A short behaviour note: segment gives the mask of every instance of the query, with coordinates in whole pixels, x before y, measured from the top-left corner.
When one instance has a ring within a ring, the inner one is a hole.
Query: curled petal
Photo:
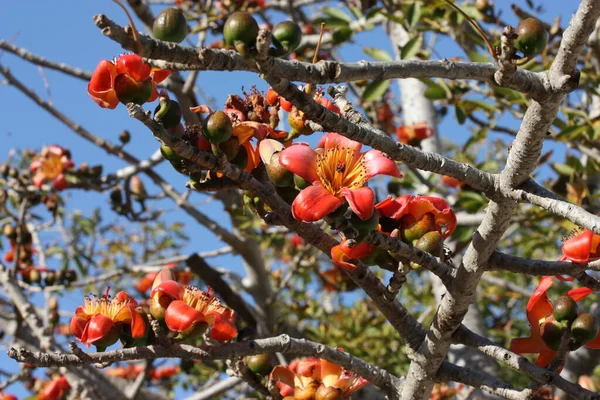
[[[168,266],[164,266],[158,274],[155,274],[155,276],[154,280],[152,284],[152,289],[154,289],[159,286],[162,282],[171,281],[175,281],[175,277],[174,275]]]
[[[280,394],[283,396],[287,396],[293,394],[294,387],[296,386],[296,374],[287,367],[286,366],[278,365],[271,372],[269,376],[269,380],[278,383],[283,384],[282,388],[279,384],[280,390]]]
[[[297,195],[292,204],[292,213],[295,218],[302,221],[311,222],[318,221],[337,209],[337,208],[345,202],[328,192],[319,182],[315,182],[313,185],[304,189]]]
[[[317,153],[307,145],[303,144],[295,144],[281,151],[279,158],[280,164],[290,171],[297,175],[298,175],[310,183],[313,183],[319,180],[316,169]]]
[[[322,148],[326,150],[336,147],[343,148],[348,148],[354,150],[356,155],[358,156],[362,147],[361,143],[354,141],[339,134],[334,132],[329,132],[319,140],[317,147]]]
[[[81,338],[80,341],[88,346],[93,343],[104,338],[108,334],[109,334],[115,325],[115,323],[110,318],[100,314],[99,314],[91,318],[84,331]]]
[[[86,314],[83,307],[79,306],[71,320],[70,325],[70,329],[72,334],[77,338],[81,340],[82,335],[89,320],[90,320],[90,316]]]
[[[554,359],[556,355],[556,351],[554,351],[548,348],[547,348],[540,352],[540,353],[537,359],[536,364],[537,365],[544,368],[548,366]],[[559,374],[562,369],[562,366],[559,371],[557,371]]]
[[[527,305],[527,317],[532,329],[532,336],[539,336],[539,326],[542,320],[553,313],[553,306],[548,297],[546,292],[553,286],[553,280],[551,276],[545,276],[540,281],[536,289],[530,298]]]
[[[382,174],[400,178],[402,176],[395,161],[391,159],[384,155],[381,151],[377,150],[370,150],[364,154],[363,158],[367,171],[367,178],[370,178],[376,175]]]
[[[353,270],[357,267],[349,261],[353,259],[360,259],[370,255],[373,249],[371,245],[364,243],[359,243],[351,248],[347,246],[347,239],[344,239],[341,244],[332,247],[331,252],[331,257],[335,264],[339,267],[346,270]]]
[[[55,177],[52,181],[52,184],[56,190],[63,190],[67,188],[68,187],[68,183],[66,179],[66,176],[62,173],[61,173]]]
[[[97,66],[88,85],[88,93],[93,100],[100,106],[104,108],[114,109],[118,105],[119,101],[114,90],[114,81],[117,74],[115,65],[111,62],[107,60],[102,60]]]
[[[142,82],[149,78],[151,72],[151,68],[148,64],[144,63],[143,59],[139,55],[135,54],[126,54],[117,58],[116,62],[116,66],[117,74],[127,74],[137,81]]]
[[[160,83],[170,76],[171,72],[170,70],[164,70],[156,68],[152,68],[150,73],[155,83]]]
[[[371,188],[365,186],[357,189],[342,188],[341,193],[346,199],[354,212],[360,219],[365,220],[371,217],[374,211],[374,194]]]
[[[321,375],[321,379],[322,383],[326,386],[339,387],[334,385],[341,377],[344,371],[344,369],[340,366],[323,359],[320,360]]]
[[[169,330],[176,332],[182,332],[190,328],[193,324],[206,321],[204,314],[190,306],[179,300],[175,300],[170,303],[165,313],[165,321]]]
[[[523,354],[531,354],[540,353],[548,348],[539,334],[536,337],[518,338],[512,340],[510,346],[510,351],[520,355]]]
[[[595,235],[592,231],[586,230],[563,243],[562,250],[564,256],[573,262],[578,263],[585,263],[599,258],[600,235]]]
[[[578,302],[589,295],[594,292],[593,290],[587,287],[581,287],[579,288],[573,289],[567,292],[566,295],[571,297],[574,301]]]
[[[232,339],[237,336],[237,329],[235,325],[230,318],[224,317],[217,313],[212,313],[206,316],[207,321],[211,326],[211,338],[221,341],[227,341]]]

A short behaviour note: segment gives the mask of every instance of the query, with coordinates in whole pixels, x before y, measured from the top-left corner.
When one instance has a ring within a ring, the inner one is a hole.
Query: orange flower
[[[585,231],[578,234],[564,242],[562,248],[563,256],[560,260],[565,260],[567,259],[575,263],[586,263],[595,260],[600,259],[600,236],[588,230]]]
[[[551,322],[554,306],[547,296],[547,291],[553,286],[553,280],[551,276],[546,276],[541,279],[539,284],[529,300],[526,309],[527,316],[531,329],[531,333],[530,337],[524,338],[516,338],[511,341],[510,350],[518,354],[538,353],[539,354],[536,364],[545,368],[553,359],[556,352],[548,347],[543,338],[541,330],[546,322]],[[584,298],[594,291],[585,287],[571,290],[565,294],[577,302]],[[590,348],[600,348],[600,335],[584,345]]]
[[[323,359],[311,358],[301,360],[296,363],[292,362],[289,366],[285,366],[279,365],[274,368],[269,376],[269,380],[275,381],[280,390],[280,396],[293,396],[297,398],[313,398],[317,393],[321,393],[322,398],[329,398],[326,396],[337,396],[331,398],[346,398],[352,393],[361,389],[369,383],[366,379],[362,378],[338,365]]]
[[[103,351],[107,347],[115,343],[121,335],[121,328],[123,324],[130,325],[132,338],[139,338],[144,337],[146,333],[146,322],[136,310],[138,303],[125,292],[119,292],[114,299],[110,299],[109,288],[103,297],[91,296],[85,297],[84,302],[84,306],[79,306],[71,320],[70,327],[72,333],[84,344],[88,347],[93,343],[99,351]]]
[[[97,66],[88,85],[88,94],[100,107],[114,109],[120,101],[124,103],[133,102],[140,104],[153,101],[159,96],[156,87],[156,83],[160,83],[170,75],[171,71],[155,69],[146,64],[141,57],[135,54],[126,54],[118,57],[114,62],[102,59]]]
[[[70,390],[70,385],[65,377],[60,377],[45,383],[37,397],[38,400],[58,400],[62,398],[66,391]]]
[[[433,128],[429,126],[427,122],[422,122],[409,126],[401,126],[397,127],[396,133],[398,140],[402,143],[412,145],[418,145],[421,141],[434,135]]]
[[[30,165],[31,172],[34,173],[33,182],[36,187],[40,188],[45,182],[50,181],[56,190],[62,190],[66,188],[68,184],[66,180],[65,172],[73,168],[74,164],[71,159],[71,156],[69,151],[57,145],[52,145],[43,149]]]
[[[237,329],[234,322],[235,314],[233,310],[221,304],[210,289],[204,292],[193,286],[184,287],[172,279],[172,275],[167,268],[164,268],[155,280],[155,285],[151,294],[151,311],[154,317],[162,316],[168,328],[172,331],[187,335],[197,332],[196,329],[208,325],[211,329],[211,338],[223,341],[232,339],[237,336]]]
[[[300,192],[292,204],[292,213],[296,219],[308,222],[320,220],[347,202],[357,216],[363,220],[369,219],[374,211],[374,192],[366,185],[369,179],[377,175],[386,175],[401,177],[397,164],[376,149],[361,154],[362,144],[346,138],[336,133],[328,133],[320,141],[316,151],[306,145],[298,144],[290,146],[281,152],[279,158],[280,164],[292,172],[300,176],[311,184]]]

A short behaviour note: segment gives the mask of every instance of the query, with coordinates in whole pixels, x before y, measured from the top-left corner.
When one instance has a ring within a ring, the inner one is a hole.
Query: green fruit
[[[578,317],[578,307],[576,302],[569,296],[563,295],[554,302],[554,306],[553,315],[557,321],[566,321],[571,322]]]
[[[261,375],[266,375],[271,371],[272,367],[268,354],[257,354],[259,355],[247,356],[242,359],[247,365],[250,370],[255,373]]]
[[[151,96],[153,87],[151,78],[146,79],[144,82],[138,82],[130,76],[126,74],[121,74],[116,77],[114,84],[114,89],[118,99],[122,104],[134,103],[140,105],[144,104]]]
[[[303,178],[301,176],[297,175],[294,174],[294,183],[298,190],[301,190],[311,185],[311,183],[307,181]]]
[[[300,43],[302,38],[302,32],[299,26],[295,23],[291,21],[285,21],[275,25],[272,31],[273,43],[277,48],[283,48],[284,52],[283,56],[287,55],[296,49]]]
[[[431,231],[426,233],[422,236],[415,242],[414,246],[419,249],[427,252],[437,257],[441,257],[443,250],[443,239],[440,233],[436,231]]]
[[[344,398],[342,389],[330,386],[326,386],[325,384],[321,384],[315,394],[314,400],[341,400]]]
[[[527,18],[519,23],[516,29],[516,33],[518,37],[514,43],[516,49],[522,52],[527,57],[533,57],[542,52],[548,43],[548,34],[542,22],[535,18]]]
[[[435,223],[435,216],[431,213],[427,213],[418,221],[415,220],[415,217],[409,214],[406,215],[401,218],[401,226],[404,239],[409,243],[420,238],[428,232],[434,231],[436,230]]]
[[[351,225],[357,230],[359,234],[358,238],[363,238],[367,236],[372,230],[376,229],[379,223],[379,215],[375,210],[369,219],[363,220],[360,217],[353,213],[350,219]]]
[[[272,154],[270,159],[268,163],[265,163],[265,168],[268,176],[272,183],[276,186],[284,187],[287,186],[294,186],[294,174],[286,168],[280,164],[279,159],[279,151]]]
[[[590,314],[581,314],[572,322],[571,329],[572,336],[575,342],[586,343],[593,339],[598,335],[599,329],[598,322],[594,315]]]
[[[188,31],[186,20],[182,11],[177,8],[166,8],[158,14],[153,24],[153,33],[154,37],[160,40],[171,42],[179,43],[184,40],[187,35]]]
[[[562,324],[551,318],[542,323],[540,329],[541,336],[547,346],[551,349],[556,351],[559,347],[561,342],[562,337],[565,331],[565,328]]]
[[[162,97],[160,103],[156,108],[154,112],[155,112],[154,119],[161,122],[166,129],[174,128],[180,123],[182,116],[181,109],[179,103],[173,100],[167,99],[164,102]]]
[[[236,11],[227,20],[224,25],[223,32],[226,43],[233,46],[243,55],[247,55],[255,45],[259,30],[258,24],[249,12],[242,11]]]
[[[225,142],[231,138],[233,134],[233,130],[231,122],[228,116],[223,111],[219,110],[209,116],[205,122],[204,129],[203,128],[204,135],[212,145],[217,145]]]

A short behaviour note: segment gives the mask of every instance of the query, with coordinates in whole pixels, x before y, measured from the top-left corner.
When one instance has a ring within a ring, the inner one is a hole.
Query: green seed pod
[[[551,318],[543,323],[540,328],[540,332],[545,344],[551,349],[557,351],[560,345],[562,336],[565,332],[565,328],[562,324]]]
[[[436,231],[431,231],[426,233],[415,242],[415,247],[419,249],[427,252],[437,257],[441,257],[443,250],[443,239],[440,233]]]
[[[548,34],[542,22],[535,18],[527,18],[519,23],[515,31],[518,36],[514,43],[516,49],[522,52],[527,57],[533,57],[542,52],[547,45],[548,41]]]
[[[311,185],[311,183],[307,181],[303,178],[298,175],[294,174],[294,183],[297,189],[300,190],[301,190]]]
[[[171,100],[166,97],[160,97],[160,104],[156,107],[155,112],[154,119],[161,122],[166,129],[174,128],[180,123],[182,116],[181,108],[178,102]]]
[[[576,302],[569,296],[563,295],[554,302],[554,306],[553,315],[557,321],[566,321],[571,322],[578,317],[578,307]]]
[[[242,55],[246,56],[250,54],[251,49],[255,47],[256,38],[258,37],[259,28],[258,24],[249,12],[242,11],[236,11],[227,20],[224,25],[223,32],[226,43],[235,47]]]
[[[574,341],[584,343],[584,344],[590,341],[595,338],[598,334],[599,330],[598,322],[594,315],[585,313],[580,315],[572,322],[571,329],[572,336]]]
[[[153,33],[154,37],[160,40],[171,42],[179,43],[183,41],[187,35],[188,31],[186,20],[182,11],[177,8],[166,8],[158,14],[153,24]]]
[[[122,104],[134,103],[140,105],[144,104],[151,96],[153,87],[151,78],[146,79],[144,82],[138,82],[127,74],[121,74],[116,77],[114,84],[114,89],[118,99]]]
[[[356,228],[359,234],[358,238],[363,238],[367,236],[372,230],[376,229],[379,223],[379,215],[375,210],[372,215],[367,220],[363,220],[355,214],[353,213],[350,219],[350,222],[353,227]]]
[[[242,359],[247,365],[250,370],[255,373],[261,375],[267,375],[271,371],[272,367],[268,354],[259,354],[257,355],[247,356]]]
[[[300,43],[302,38],[302,32],[299,26],[295,23],[291,21],[285,21],[275,25],[272,31],[273,43],[277,48],[281,48],[285,51],[281,56],[286,56],[296,49]]]
[[[205,136],[212,145],[218,145],[225,142],[231,138],[233,134],[233,130],[231,121],[227,115],[223,111],[219,110],[209,116],[205,122],[203,131]]]
[[[323,382],[316,391],[314,399],[317,400],[341,400],[344,398],[342,389],[330,386],[326,386]]]
[[[408,243],[412,243],[413,241],[418,239],[428,232],[434,231],[436,230],[435,223],[435,216],[431,213],[427,213],[418,221],[415,220],[414,216],[410,215],[411,214],[406,215],[401,218],[401,225],[403,237]]]
[[[274,185],[283,187],[285,186],[289,186],[293,187],[294,185],[293,173],[279,163],[279,152],[275,152],[271,157],[269,162],[264,164],[266,169],[267,174],[269,178]]]

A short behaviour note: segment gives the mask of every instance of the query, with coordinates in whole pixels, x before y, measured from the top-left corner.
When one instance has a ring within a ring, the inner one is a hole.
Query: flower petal
[[[594,339],[586,343],[585,346],[592,349],[600,349],[600,332]]]
[[[143,61],[143,60],[139,55],[135,54],[126,54],[117,58],[116,62],[116,66],[117,74],[127,74],[137,81],[142,82],[146,80],[150,75],[151,71],[151,67]]]
[[[172,301],[165,312],[165,321],[168,327],[171,331],[180,332],[184,331],[189,328],[195,323],[204,322],[205,318],[204,314],[190,306],[179,300]]]
[[[562,247],[562,251],[564,255],[573,262],[578,263],[584,263],[597,258],[598,248],[598,239],[600,239],[600,235],[594,235],[594,233],[588,230],[587,230],[579,234],[564,242]]]
[[[329,386],[336,387],[335,384],[340,378],[345,370],[339,365],[335,364],[323,359],[320,359],[321,376],[321,380],[323,384],[327,387]]]
[[[510,351],[520,355],[523,354],[532,354],[539,353],[548,348],[539,334],[537,337],[516,338],[511,341],[510,347]]]
[[[355,189],[341,188],[341,193],[346,199],[354,212],[360,219],[365,220],[371,217],[374,211],[374,194],[371,188],[366,186]]]
[[[182,285],[175,281],[171,280],[166,280],[161,283],[156,287],[153,290],[150,297],[154,298],[160,301],[161,296],[167,296],[173,300],[178,300],[182,299],[185,289]]]
[[[229,318],[225,318],[217,313],[212,313],[206,316],[207,321],[211,327],[211,333],[210,337],[217,340],[222,341],[227,341],[232,339],[236,337],[238,332],[236,327],[234,323]]]
[[[351,248],[347,246],[347,239],[345,239],[338,245],[332,247],[330,255],[336,266],[346,270],[354,270],[357,266],[349,262],[351,259],[360,259],[371,254],[374,247],[366,243],[359,243]]]
[[[550,276],[545,276],[540,281],[536,289],[530,298],[527,305],[527,317],[532,329],[532,336],[539,336],[539,327],[541,320],[553,313],[553,306],[548,297],[546,292],[553,286],[553,278]]]
[[[279,158],[280,164],[295,174],[298,175],[307,181],[313,183],[319,180],[316,169],[317,153],[306,144],[295,144],[281,151]]]
[[[367,170],[367,179],[380,174],[387,175],[400,178],[402,175],[399,170],[398,166],[395,161],[392,160],[386,156],[379,150],[370,150],[364,154],[363,159],[365,162],[365,166]]]
[[[337,133],[333,132],[329,132],[319,140],[317,147],[326,149],[325,150],[336,147],[343,148],[348,148],[354,150],[357,156],[358,156],[362,147],[361,143],[354,141]]]
[[[88,93],[93,100],[100,106],[104,108],[114,109],[119,103],[118,99],[114,90],[114,81],[117,74],[115,65],[111,62],[107,60],[101,60],[97,66],[88,85]]]
[[[556,356],[556,351],[554,351],[548,348],[547,348],[540,352],[540,354],[536,362],[536,366],[537,365],[544,368],[548,366]],[[560,369],[562,370],[562,366]],[[560,371],[557,372],[560,373]]]
[[[91,318],[84,331],[80,340],[85,344],[89,346],[91,344],[105,337],[111,330],[115,325],[115,324],[110,318],[100,314],[99,314]]]
[[[334,196],[321,185],[320,182],[316,182],[312,185],[304,189],[297,195],[292,204],[292,213],[295,219],[308,222],[313,222],[321,219],[337,209],[344,201]]]
[[[152,68],[151,71],[150,75],[151,75],[154,81],[154,82],[159,83],[163,81],[168,77],[169,77],[172,71],[168,70],[164,70],[156,68]]]
[[[593,290],[587,287],[583,287],[579,288],[573,289],[567,292],[566,295],[571,297],[574,301],[578,302],[589,295],[590,294],[594,292]]]
[[[269,376],[269,380],[272,381],[281,383],[291,388],[293,394],[293,389],[295,386],[295,382],[296,374],[290,370],[287,366],[277,365],[271,372]],[[279,392],[283,395],[283,390],[288,388],[281,388],[282,390]],[[290,391],[286,391],[287,394]]]

